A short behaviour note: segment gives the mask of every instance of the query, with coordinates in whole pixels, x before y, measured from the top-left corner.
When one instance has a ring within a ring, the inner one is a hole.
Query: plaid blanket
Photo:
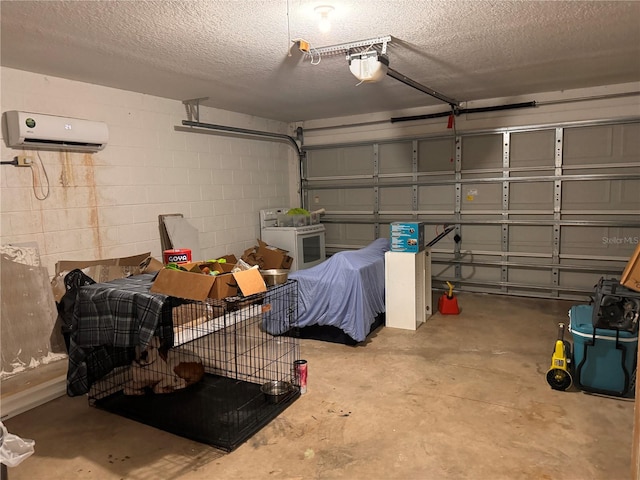
[[[88,393],[92,384],[116,367],[129,365],[135,356],[135,347],[139,346],[144,350],[154,335],[159,336],[167,346],[173,346],[173,334],[171,310],[177,300],[165,295],[150,293],[150,288],[155,274],[143,274],[118,280],[86,286],[79,288],[74,308],[72,328],[69,347],[69,366],[67,374],[67,392],[70,397]]]

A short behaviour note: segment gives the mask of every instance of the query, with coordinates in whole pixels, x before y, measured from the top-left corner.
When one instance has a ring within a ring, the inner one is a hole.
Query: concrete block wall
[[[159,214],[182,213],[198,231],[202,256],[208,258],[229,254],[239,255],[259,238],[258,212],[261,208],[296,205],[297,156],[291,146],[284,143],[243,138],[231,135],[197,134],[174,130],[187,116],[181,101],[162,98],[2,67],[0,71],[2,111],[18,110],[103,121],[108,124],[110,139],[106,148],[96,154],[9,150],[3,140],[0,149],[2,160],[10,160],[19,153],[34,157],[34,169],[3,165],[0,171],[0,244],[37,243],[43,266],[53,275],[55,262],[64,259],[91,259],[133,255],[148,251],[161,259],[158,219]],[[289,134],[286,123],[201,106],[200,121]],[[43,165],[48,178],[49,194],[45,200],[36,199],[46,194]]]

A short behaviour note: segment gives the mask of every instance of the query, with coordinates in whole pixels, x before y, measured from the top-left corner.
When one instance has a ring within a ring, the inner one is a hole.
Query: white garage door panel
[[[613,147],[614,129],[619,126],[595,126],[593,127],[582,127],[566,129],[564,133],[563,164],[568,165],[577,165],[607,163],[613,158]]]
[[[634,251],[636,246],[640,243],[640,228],[626,227],[628,228],[616,227],[608,227],[606,230],[607,233],[600,239],[602,246],[607,251],[606,255],[615,257],[630,258]]]
[[[325,240],[328,246],[329,254],[347,248],[359,248],[372,242],[376,238],[374,226],[369,224],[349,224],[344,223],[340,224],[325,224]],[[338,245],[338,248],[331,247],[331,245]]]
[[[438,263],[432,263],[432,276],[435,277],[451,278],[455,277],[455,269],[453,265],[445,265]],[[442,282],[442,284],[433,284],[433,288],[445,288],[446,283]]]
[[[350,175],[357,175],[372,174],[372,168],[373,150],[371,146],[357,146],[334,149],[316,150],[308,152],[308,177],[320,177]]]
[[[551,212],[553,211],[553,194],[554,186],[553,182],[536,182],[532,183],[513,183],[510,185],[509,200],[509,210],[545,210]]]
[[[340,151],[332,150],[319,150],[315,151],[307,152],[307,161],[308,169],[307,173],[309,177],[321,177],[333,175],[338,175],[341,170],[341,158]]]
[[[623,211],[640,210],[640,190],[638,187],[638,181],[634,179],[627,180],[579,181],[564,182],[562,195],[564,210],[602,210]]]
[[[609,227],[593,227],[571,226],[566,226],[562,228],[561,245],[561,252],[574,255],[595,256],[612,256],[605,239],[616,236]]]
[[[543,286],[551,284],[551,272],[538,269],[530,269],[514,267],[509,270],[508,277],[508,282],[523,285],[532,285]]]
[[[373,225],[365,224],[352,224],[350,225],[346,225],[345,232],[345,237],[348,245],[366,245],[375,240],[375,233]]]
[[[441,208],[450,212],[453,212],[455,203],[455,185],[431,185],[427,186],[422,186],[418,187],[418,210],[436,210]]]
[[[500,281],[501,271],[499,267],[468,266],[462,266],[462,278],[466,280],[471,280],[476,282],[483,281],[496,282]]]
[[[611,193],[611,181],[592,181],[586,182],[572,181],[564,183],[562,191],[562,204],[564,210],[593,210],[597,205],[608,208],[613,199]]]
[[[490,135],[482,135],[463,138],[462,145],[462,154],[463,158],[462,165],[462,170],[469,170],[495,168],[501,168],[503,159],[502,134],[492,134]]]
[[[344,197],[345,205],[343,205],[344,209],[348,210],[352,208],[356,210],[367,211],[373,213],[374,193],[371,189],[353,189],[344,191]]]
[[[383,188],[381,187],[379,191],[379,209],[381,212],[388,211],[407,211],[407,205],[411,205],[412,201],[412,191],[411,187],[395,187]]]
[[[462,239],[461,248],[462,251],[470,250],[493,251],[500,252],[501,236],[501,227],[498,225],[464,225],[461,229],[461,235]]]
[[[562,286],[581,289],[586,291],[593,292],[599,276],[594,277],[593,273],[581,272],[573,272],[561,271],[559,275],[559,284]]]
[[[388,237],[388,222],[400,220],[426,221],[425,238],[430,241],[449,223],[457,228],[433,247],[434,279],[441,283],[445,278],[459,283],[458,288],[514,294],[579,298],[580,291],[591,292],[599,277],[619,275],[640,239],[640,118],[627,121],[610,121],[529,127],[507,128],[490,132],[461,132],[458,137],[459,151],[453,135],[328,148],[312,147],[308,154],[303,196],[312,208],[324,207],[335,216],[326,216],[327,244],[354,246],[365,245],[376,237]],[[453,241],[454,233],[460,233],[461,242]],[[527,265],[539,263],[542,268],[532,268]]]
[[[324,208],[329,211],[338,212],[358,211],[369,212],[373,211],[372,207],[374,194],[370,189],[354,189],[350,190],[332,189],[309,190],[309,196],[312,203],[311,209]]]
[[[339,244],[343,243],[345,237],[344,232],[345,224],[328,223],[324,225],[325,227],[325,240],[326,244]]]
[[[345,194],[344,190],[334,189],[309,190],[309,196],[312,202],[313,209],[320,208],[324,208],[327,210],[340,210],[344,209],[344,200]]]
[[[400,173],[411,173],[413,170],[413,148],[411,142],[406,143],[392,144],[381,144],[379,147],[379,174]]]
[[[449,138],[425,140],[418,142],[418,172],[445,172],[454,170],[455,148],[455,142],[453,137]]]
[[[555,144],[555,130],[527,132],[521,132],[512,134],[510,140],[510,167],[516,167],[549,166],[554,166]]]
[[[502,210],[502,185],[497,183],[490,184],[486,183],[477,184],[469,183],[465,183],[462,187],[462,211],[469,210]]]
[[[622,149],[621,160],[624,162],[638,163],[638,152],[640,152],[640,124],[625,124],[620,126],[622,131],[622,138],[621,145]]]
[[[509,232],[509,251],[514,252],[547,253],[552,250],[553,240],[553,226],[525,226],[515,225],[510,227]]]
[[[634,210],[640,215],[640,189],[637,181],[629,180],[623,181],[614,181],[612,184],[613,189],[619,191],[619,200],[621,206],[630,210]]]

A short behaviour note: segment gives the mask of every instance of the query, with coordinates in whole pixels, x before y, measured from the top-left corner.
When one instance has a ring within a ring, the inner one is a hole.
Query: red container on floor
[[[295,360],[294,363],[294,376],[296,383],[300,388],[300,393],[305,394],[307,390],[307,383],[308,365],[306,360]]]
[[[454,296],[450,297],[444,294],[439,298],[438,305],[438,311],[442,314],[447,314],[456,315],[460,313],[459,307],[457,302],[457,298]]]
[[[178,264],[191,262],[191,249],[172,249],[170,250],[165,250],[163,253],[163,263],[165,264],[174,263]]]

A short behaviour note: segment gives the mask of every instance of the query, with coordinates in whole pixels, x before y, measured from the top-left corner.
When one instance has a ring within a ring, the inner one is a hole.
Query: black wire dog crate
[[[294,362],[299,359],[299,337],[278,335],[287,329],[297,330],[297,281],[290,281],[269,288],[267,293],[202,302],[178,302],[172,309],[173,339],[171,348],[167,348],[168,339],[155,337],[146,351],[138,351],[130,366],[118,368],[92,385],[88,396],[91,405],[175,434],[231,451],[249,438],[283,411],[300,396],[299,385],[295,379]]]

